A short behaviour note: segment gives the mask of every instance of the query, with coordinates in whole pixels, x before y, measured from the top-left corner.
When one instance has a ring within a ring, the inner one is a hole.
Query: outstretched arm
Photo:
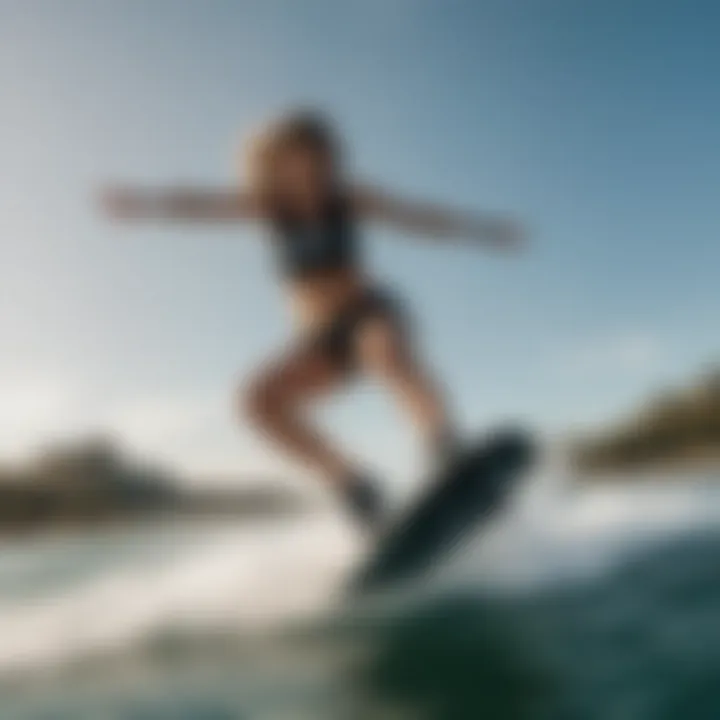
[[[356,209],[365,217],[379,220],[407,232],[437,239],[474,241],[503,249],[513,249],[521,244],[524,238],[523,228],[511,218],[489,215],[471,215],[429,203],[400,199],[375,188],[364,186],[353,189],[353,198]]]
[[[124,187],[112,187],[102,193],[101,202],[104,209],[111,217],[120,220],[147,221],[216,222],[235,222],[256,219],[260,214],[257,204],[246,194],[239,190],[216,190],[185,188],[174,188],[155,190]]]

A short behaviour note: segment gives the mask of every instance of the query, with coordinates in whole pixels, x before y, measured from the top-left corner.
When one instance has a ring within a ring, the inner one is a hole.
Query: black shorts
[[[404,335],[408,329],[407,316],[403,304],[393,295],[384,289],[369,289],[361,296],[339,311],[333,319],[309,338],[311,344],[330,359],[333,364],[345,371],[352,372],[356,367],[355,348],[355,336],[359,327],[368,320],[375,318],[389,319]]]

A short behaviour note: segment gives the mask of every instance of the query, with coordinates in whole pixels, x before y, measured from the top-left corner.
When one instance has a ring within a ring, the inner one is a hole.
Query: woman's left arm
[[[492,215],[474,215],[426,202],[401,199],[376,188],[360,186],[352,189],[352,202],[357,212],[363,217],[384,222],[406,232],[442,240],[463,240],[474,241],[500,249],[514,250],[522,245],[524,240],[524,232],[522,226],[512,218]]]

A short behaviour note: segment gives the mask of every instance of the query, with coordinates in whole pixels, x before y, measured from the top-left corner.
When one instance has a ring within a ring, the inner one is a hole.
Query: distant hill
[[[575,446],[575,457],[582,469],[590,470],[613,470],[636,469],[662,463],[673,464],[712,460],[720,461],[720,368],[715,368],[691,385],[655,398],[633,415],[594,437],[584,439]]]
[[[205,516],[277,515],[298,511],[303,504],[299,497],[275,483],[261,484],[236,490],[212,491],[191,491],[186,489],[167,471],[130,461],[115,444],[104,439],[91,439],[79,443],[48,448],[21,469],[0,468],[0,532],[107,523],[116,520],[158,515]]]

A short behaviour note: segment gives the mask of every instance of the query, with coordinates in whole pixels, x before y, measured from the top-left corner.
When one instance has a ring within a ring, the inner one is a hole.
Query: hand
[[[516,252],[522,250],[525,244],[527,236],[526,230],[521,223],[513,219],[494,219],[483,223],[480,234],[478,232],[478,239],[483,242],[506,252]]]
[[[146,215],[148,203],[146,197],[140,192],[128,188],[116,187],[111,187],[102,191],[100,197],[100,202],[103,209],[111,218],[119,220],[129,220],[141,218]]]

